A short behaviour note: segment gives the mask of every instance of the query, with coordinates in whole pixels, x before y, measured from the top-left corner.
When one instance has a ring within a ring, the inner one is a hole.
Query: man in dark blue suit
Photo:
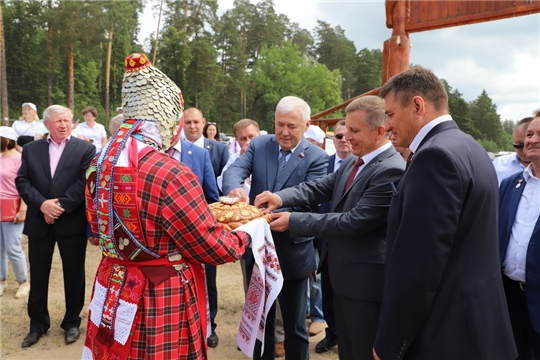
[[[185,110],[184,115],[184,132],[187,140],[196,145],[209,151],[212,164],[216,179],[221,173],[228,160],[229,156],[228,149],[226,145],[218,141],[210,140],[203,136],[203,129],[206,123],[206,120],[200,110],[194,107],[192,107]]]
[[[275,135],[262,135],[253,139],[247,150],[223,175],[223,192],[229,196],[240,197],[245,203],[253,203],[256,196],[266,190],[278,191],[325,175],[328,157],[324,150],[308,142],[303,136],[310,123],[310,107],[304,100],[290,96],[281,99],[276,108],[275,117]],[[308,278],[316,268],[312,237],[291,237],[289,232],[280,233],[272,232],[273,237],[284,279],[283,287],[278,297],[283,317],[285,336],[285,346],[286,356],[298,360],[305,360],[309,358],[309,339],[306,320]],[[274,331],[275,303],[270,309],[266,318],[264,351],[261,357],[261,341],[255,343],[254,358],[275,359],[275,344]],[[242,183],[251,174],[252,180],[249,198],[242,187]],[[313,211],[309,206],[294,208],[284,208],[283,211]],[[253,263],[246,265],[249,269],[253,269]]]
[[[214,181],[217,187],[216,179],[221,173],[228,160],[229,155],[227,146],[219,142],[205,138],[202,134],[206,121],[201,111],[194,107],[184,110],[184,132],[187,140],[199,147],[208,150],[214,173]],[[215,331],[216,327],[215,318],[217,314],[218,306],[218,300],[216,278],[216,267],[212,265],[205,265],[209,301],[211,324],[212,322],[212,331],[207,341],[209,347],[217,347],[219,339]]]
[[[219,201],[219,194],[212,165],[210,159],[209,152],[197,146],[190,142],[184,140],[180,140],[168,151],[168,155],[182,162],[188,166],[198,178],[203,190],[206,200],[209,204]]]
[[[501,278],[497,237],[497,201],[498,189],[495,171],[484,149],[470,136],[461,131],[448,112],[448,96],[442,82],[433,72],[420,66],[415,66],[391,78],[381,89],[379,95],[385,99],[385,110],[387,117],[387,130],[391,131],[395,146],[409,147],[412,153],[405,173],[395,188],[388,216],[388,231],[386,249],[386,280],[377,337],[374,348],[374,359],[463,360],[500,360],[513,359],[517,356]]]
[[[534,112],[535,117],[527,128],[524,144],[524,151],[531,162],[524,171],[511,176],[503,180],[500,187],[499,224],[500,257],[503,275],[503,281],[514,337],[518,351],[520,360],[540,359],[540,219],[540,204],[538,200],[540,195],[540,109]]]

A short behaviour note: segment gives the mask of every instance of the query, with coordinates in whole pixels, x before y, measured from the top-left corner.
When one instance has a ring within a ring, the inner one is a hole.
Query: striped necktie
[[[278,161],[278,166],[276,175],[276,179],[278,179],[287,161],[286,160],[286,156],[290,154],[292,152],[289,150],[284,150],[282,149],[280,150],[281,156]]]

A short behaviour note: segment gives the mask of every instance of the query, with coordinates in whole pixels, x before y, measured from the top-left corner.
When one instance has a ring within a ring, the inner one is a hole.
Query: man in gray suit
[[[272,214],[275,220],[270,224],[273,231],[289,231],[292,236],[323,236],[327,241],[326,259],[331,283],[334,290],[334,308],[339,344],[339,356],[343,359],[372,359],[372,348],[375,340],[383,292],[387,216],[394,187],[404,173],[405,162],[389,141],[385,128],[384,100],[374,96],[366,96],[351,102],[346,109],[347,140],[351,143],[353,156],[349,156],[337,171],[326,176],[276,193],[264,192],[255,199],[255,207],[266,206],[266,212],[282,207],[313,205],[332,200],[330,212],[325,214],[313,213],[281,212]]]
[[[247,150],[223,175],[223,191],[230,196],[238,197],[248,203],[253,203],[255,196],[266,190],[276,191],[297,185],[304,181],[309,181],[325,176],[328,158],[324,150],[308,142],[303,136],[310,123],[310,107],[305,101],[296,97],[289,96],[281,99],[276,108],[275,117],[275,135],[262,135],[253,139]],[[283,287],[278,297],[283,317],[285,336],[285,349],[287,357],[297,360],[309,360],[309,340],[306,319],[308,278],[316,268],[314,249],[311,237],[291,236],[288,232],[272,234],[284,279]],[[275,303],[266,317],[264,352],[261,357],[261,342],[257,341],[253,358],[275,359],[274,321],[275,317]],[[252,179],[249,197],[242,187],[242,183],[251,173]],[[308,206],[284,209],[286,211],[314,211]],[[246,265],[249,273],[253,267],[253,262],[249,263],[246,257]]]

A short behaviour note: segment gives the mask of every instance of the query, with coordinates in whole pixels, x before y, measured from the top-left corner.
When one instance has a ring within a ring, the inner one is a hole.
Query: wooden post
[[[409,68],[410,46],[409,34],[405,31],[405,27],[407,15],[408,1],[401,0],[386,1],[386,9],[387,27],[392,28],[392,37],[384,42],[383,51],[383,67],[382,82],[383,84],[391,77]]]

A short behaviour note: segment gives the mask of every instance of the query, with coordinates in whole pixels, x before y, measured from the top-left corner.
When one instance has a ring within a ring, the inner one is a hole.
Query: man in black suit
[[[384,101],[377,96],[367,96],[354,100],[345,109],[346,117],[347,139],[351,145],[353,156],[348,157],[337,171],[322,178],[302,183],[297,186],[281,190],[275,193],[265,192],[256,197],[255,206],[267,206],[266,212],[282,207],[313,205],[332,200],[330,212],[325,214],[288,212],[279,212],[271,215],[275,220],[269,225],[273,231],[289,231],[292,236],[321,236],[325,238],[328,248],[320,262],[327,262],[330,280],[334,293],[334,311],[339,342],[338,352],[341,359],[371,360],[383,291],[387,216],[392,196],[392,185],[400,180],[405,168],[405,162],[389,141],[385,126]]]
[[[275,135],[261,135],[253,139],[245,153],[234,162],[223,175],[223,191],[229,196],[238,197],[247,203],[254,202],[255,196],[266,190],[276,191],[296,185],[302,182],[325,176],[328,157],[324,150],[308,142],[303,136],[310,123],[310,106],[303,100],[290,95],[281,99],[276,108],[275,115]],[[309,356],[309,339],[306,320],[308,278],[316,268],[314,249],[311,237],[301,236],[291,236],[290,232],[279,233],[273,232],[272,234],[284,279],[283,287],[278,297],[284,323],[286,356],[296,360],[307,360]],[[274,304],[270,309],[266,318],[266,326],[264,332],[264,351],[261,357],[261,342],[257,340],[254,352],[254,359],[274,360],[275,356],[274,322],[276,305]],[[242,186],[245,180],[251,173],[252,179],[249,197]],[[295,208],[296,211],[313,211],[310,207],[305,206]],[[249,279],[253,263],[246,260]]]
[[[500,272],[497,229],[498,186],[495,171],[485,150],[470,136],[461,132],[448,113],[448,98],[442,82],[429,70],[417,65],[393,77],[382,88],[379,95],[384,98],[387,117],[387,130],[391,131],[396,146],[409,147],[412,152],[406,172],[395,191],[388,218],[388,233],[386,257],[386,282],[374,353],[375,359],[478,360],[514,359],[517,355],[514,343]]]
[[[77,340],[80,334],[80,312],[84,304],[85,284],[86,222],[84,203],[85,173],[95,153],[95,147],[89,142],[71,136],[73,114],[69,109],[59,105],[53,105],[45,110],[43,115],[45,127],[49,130],[49,137],[25,145],[22,156],[22,164],[16,179],[17,189],[28,207],[24,230],[29,240],[29,259],[31,275],[31,287],[28,304],[28,312],[30,319],[30,331],[21,344],[23,348],[33,346],[50,327],[50,319],[47,307],[49,278],[55,244],[58,244],[63,269],[66,310],[61,326],[65,331],[65,342],[69,344]]]
[[[184,132],[187,140],[192,143],[209,151],[215,178],[214,180],[217,188],[217,178],[221,173],[228,160],[229,155],[227,146],[218,141],[210,140],[203,136],[203,129],[207,121],[200,110],[194,107],[184,110]],[[216,280],[217,270],[216,266],[212,265],[205,265],[205,270],[208,294],[212,331],[207,340],[208,346],[215,347],[219,344],[219,339],[215,331],[217,326],[215,319],[218,309],[218,297]]]

